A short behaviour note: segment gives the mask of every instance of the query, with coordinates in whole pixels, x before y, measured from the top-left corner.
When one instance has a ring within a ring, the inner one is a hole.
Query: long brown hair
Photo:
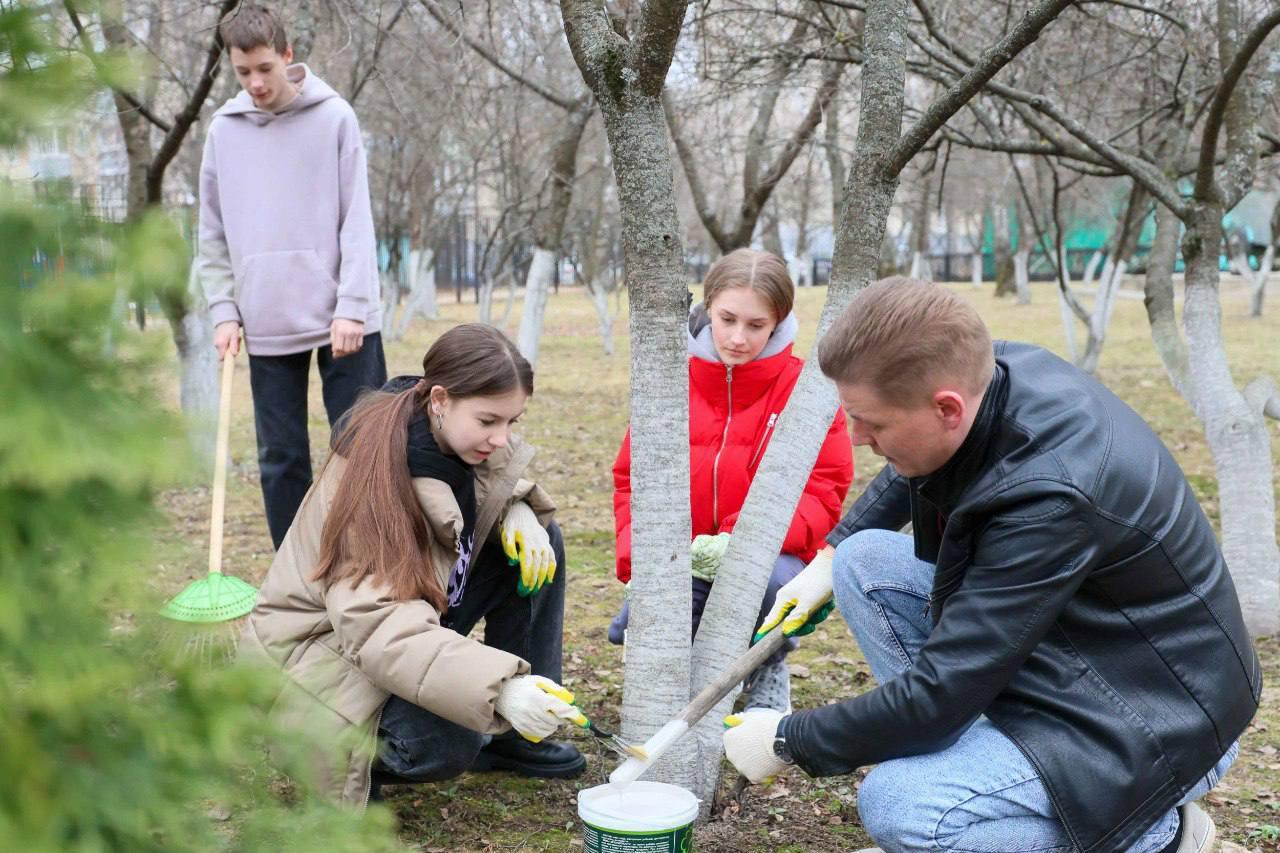
[[[408,425],[415,411],[426,413],[431,387],[442,386],[453,399],[502,395],[518,387],[528,394],[533,394],[533,368],[504,334],[488,324],[470,323],[453,327],[436,340],[423,358],[423,380],[399,393],[377,392],[364,394],[353,409],[346,425],[335,433],[332,450],[347,463],[322,529],[319,562],[312,578],[328,586],[345,579],[357,585],[370,575],[388,584],[397,600],[424,598],[443,615],[448,598],[430,561],[431,531],[418,503],[407,464]]]

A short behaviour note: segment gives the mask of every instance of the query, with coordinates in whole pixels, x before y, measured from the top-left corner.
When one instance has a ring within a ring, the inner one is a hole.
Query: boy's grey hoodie
[[[366,171],[366,158],[356,117],[350,105],[301,63],[286,69],[291,82],[302,85],[299,94],[277,114],[258,109],[246,91],[238,94],[216,112],[208,128],[200,175],[199,271],[214,324],[234,320],[242,324],[248,351],[254,355],[282,355],[310,350],[330,343],[330,326],[335,317],[364,322],[364,334],[380,331],[381,312],[375,242]]]

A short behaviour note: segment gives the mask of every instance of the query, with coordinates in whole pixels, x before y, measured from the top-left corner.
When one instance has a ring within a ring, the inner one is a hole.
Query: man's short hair
[[[971,304],[942,286],[897,275],[877,282],[859,292],[823,337],[819,346],[819,365],[825,375],[837,383],[869,385],[889,405],[912,406],[925,402],[941,383],[952,382],[963,392],[976,396],[984,391],[995,369],[992,342],[984,322]]]
[[[261,46],[271,47],[277,54],[283,54],[289,45],[284,26],[275,13],[263,6],[248,4],[241,4],[223,17],[219,25],[222,39],[228,50],[233,47],[238,48],[243,51],[249,51]]]

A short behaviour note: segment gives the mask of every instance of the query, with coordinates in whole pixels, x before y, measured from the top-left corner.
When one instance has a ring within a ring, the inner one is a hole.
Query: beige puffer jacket
[[[309,781],[336,800],[361,809],[367,804],[378,723],[384,703],[392,693],[471,730],[488,733],[504,732],[510,726],[494,713],[497,695],[505,679],[529,672],[528,662],[442,627],[438,612],[424,600],[395,600],[387,587],[368,579],[354,588],[346,581],[327,589],[310,579],[318,562],[322,527],[346,463],[335,455],[306,496],[260,590],[240,641],[239,660],[283,670],[287,677],[272,711],[274,721],[293,730],[311,731],[314,745],[333,748],[323,756],[307,754]],[[476,467],[476,551],[491,535],[496,541],[499,522],[513,501],[526,500],[545,526],[555,510],[546,492],[522,477],[535,451],[514,437],[507,446]],[[448,486],[437,479],[413,478],[417,498],[434,534],[432,561],[443,588],[458,556],[457,545],[463,526],[462,514]]]

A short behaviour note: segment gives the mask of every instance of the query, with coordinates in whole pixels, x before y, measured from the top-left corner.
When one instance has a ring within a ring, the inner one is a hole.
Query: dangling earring
[[[435,417],[435,425],[438,432],[443,432],[443,422],[442,415],[439,409],[437,408],[432,410]]]

